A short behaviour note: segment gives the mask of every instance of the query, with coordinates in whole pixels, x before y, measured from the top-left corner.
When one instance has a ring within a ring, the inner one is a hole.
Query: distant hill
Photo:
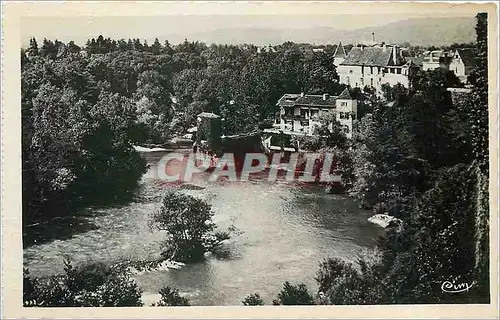
[[[440,18],[412,19],[390,23],[386,25],[368,28],[349,30],[342,30],[341,26],[323,27],[304,29],[253,28],[251,27],[225,28],[194,33],[182,34],[177,33],[164,35],[173,43],[179,43],[185,39],[202,41],[208,43],[233,44],[250,43],[258,45],[280,44],[287,41],[321,44],[332,44],[340,42],[347,43],[358,43],[364,40],[371,40],[371,33],[375,33],[376,42],[400,43],[409,42],[414,45],[448,45],[454,43],[466,43],[475,41],[475,17],[461,18]]]

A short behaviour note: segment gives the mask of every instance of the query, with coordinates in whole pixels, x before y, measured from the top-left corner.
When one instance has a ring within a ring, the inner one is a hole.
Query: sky
[[[71,40],[80,45],[85,43],[87,39],[101,35],[117,39],[122,38],[136,38],[145,39],[151,43],[156,37],[161,41],[168,39],[174,44],[183,40],[184,35],[211,30],[234,28],[245,28],[249,27],[260,28],[295,29],[305,29],[321,27],[330,27],[348,30],[384,25],[393,22],[415,18],[470,17],[475,15],[469,14],[437,11],[432,13],[420,14],[416,13],[394,14],[364,14],[360,15],[346,14],[270,15],[176,15],[154,16],[118,16],[96,17],[90,16],[68,17],[30,17],[21,19],[21,37],[22,45],[26,46],[29,42],[29,38],[36,37],[39,42],[45,37],[49,39],[56,39],[66,42]]]

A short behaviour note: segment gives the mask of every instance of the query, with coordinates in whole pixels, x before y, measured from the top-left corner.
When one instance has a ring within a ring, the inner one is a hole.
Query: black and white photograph
[[[2,101],[2,114],[7,108],[17,121],[2,117],[2,140],[13,139],[18,151],[2,147],[2,158],[12,152],[19,163],[13,188],[2,178],[2,233],[16,233],[19,240],[17,271],[8,274],[18,282],[20,308],[30,311],[69,307],[186,307],[239,307],[243,317],[263,307],[269,312],[288,306],[329,307],[325,317],[334,317],[338,306],[480,305],[498,307],[498,209],[497,170],[498,134],[497,103],[497,4],[428,3],[411,8],[409,1],[390,11],[381,3],[348,4],[352,13],[345,14],[341,3],[274,3],[273,12],[264,8],[253,14],[224,12],[227,3],[221,2],[218,14],[205,13],[201,1],[199,12],[140,14],[141,3],[137,2],[137,12],[129,15],[117,13],[38,15],[35,9],[18,19],[19,96],[12,106]],[[284,6],[313,8],[320,5],[339,9],[287,13]],[[19,194],[19,201],[5,209],[3,200],[15,200],[6,193]],[[18,219],[17,230],[6,227],[10,219]],[[2,253],[13,250],[3,237]],[[98,3],[81,3],[89,13]],[[2,177],[11,168],[2,162]],[[5,125],[19,127],[10,132]]]

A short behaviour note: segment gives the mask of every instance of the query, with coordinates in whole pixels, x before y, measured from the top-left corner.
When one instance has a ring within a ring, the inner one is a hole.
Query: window
[[[339,104],[343,107],[346,107],[347,106],[347,102],[341,102],[341,104]]]
[[[373,78],[371,78],[370,81],[370,85],[373,86],[374,85],[373,81]]]
[[[396,71],[397,74],[401,74],[401,69],[399,68],[396,69],[397,73]]]
[[[352,112],[354,113],[351,113],[351,117],[354,121],[356,118],[356,113]]]
[[[349,131],[349,126],[345,125],[342,126],[344,133],[349,133],[350,129]]]
[[[362,87],[364,84],[364,78],[361,78],[360,80],[361,82]]]
[[[370,67],[370,73],[373,74],[373,67]]]

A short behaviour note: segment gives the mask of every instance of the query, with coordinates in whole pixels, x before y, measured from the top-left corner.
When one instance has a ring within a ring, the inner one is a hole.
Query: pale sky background
[[[30,37],[36,37],[39,43],[45,37],[49,39],[57,39],[66,42],[72,40],[79,45],[84,44],[87,39],[101,35],[117,39],[122,38],[135,38],[146,39],[150,44],[156,37],[162,42],[166,39],[175,44],[181,41],[190,34],[219,29],[242,28],[249,28],[305,29],[321,27],[349,30],[378,26],[398,21],[417,18],[472,17],[476,14],[467,14],[448,10],[444,12],[435,12],[423,14],[362,14],[354,15],[348,14],[334,15],[330,14],[298,15],[190,15],[140,16],[118,16],[96,17],[86,16],[64,17],[30,17],[21,19],[21,39],[23,47],[27,45]],[[188,40],[199,40],[190,38]]]

